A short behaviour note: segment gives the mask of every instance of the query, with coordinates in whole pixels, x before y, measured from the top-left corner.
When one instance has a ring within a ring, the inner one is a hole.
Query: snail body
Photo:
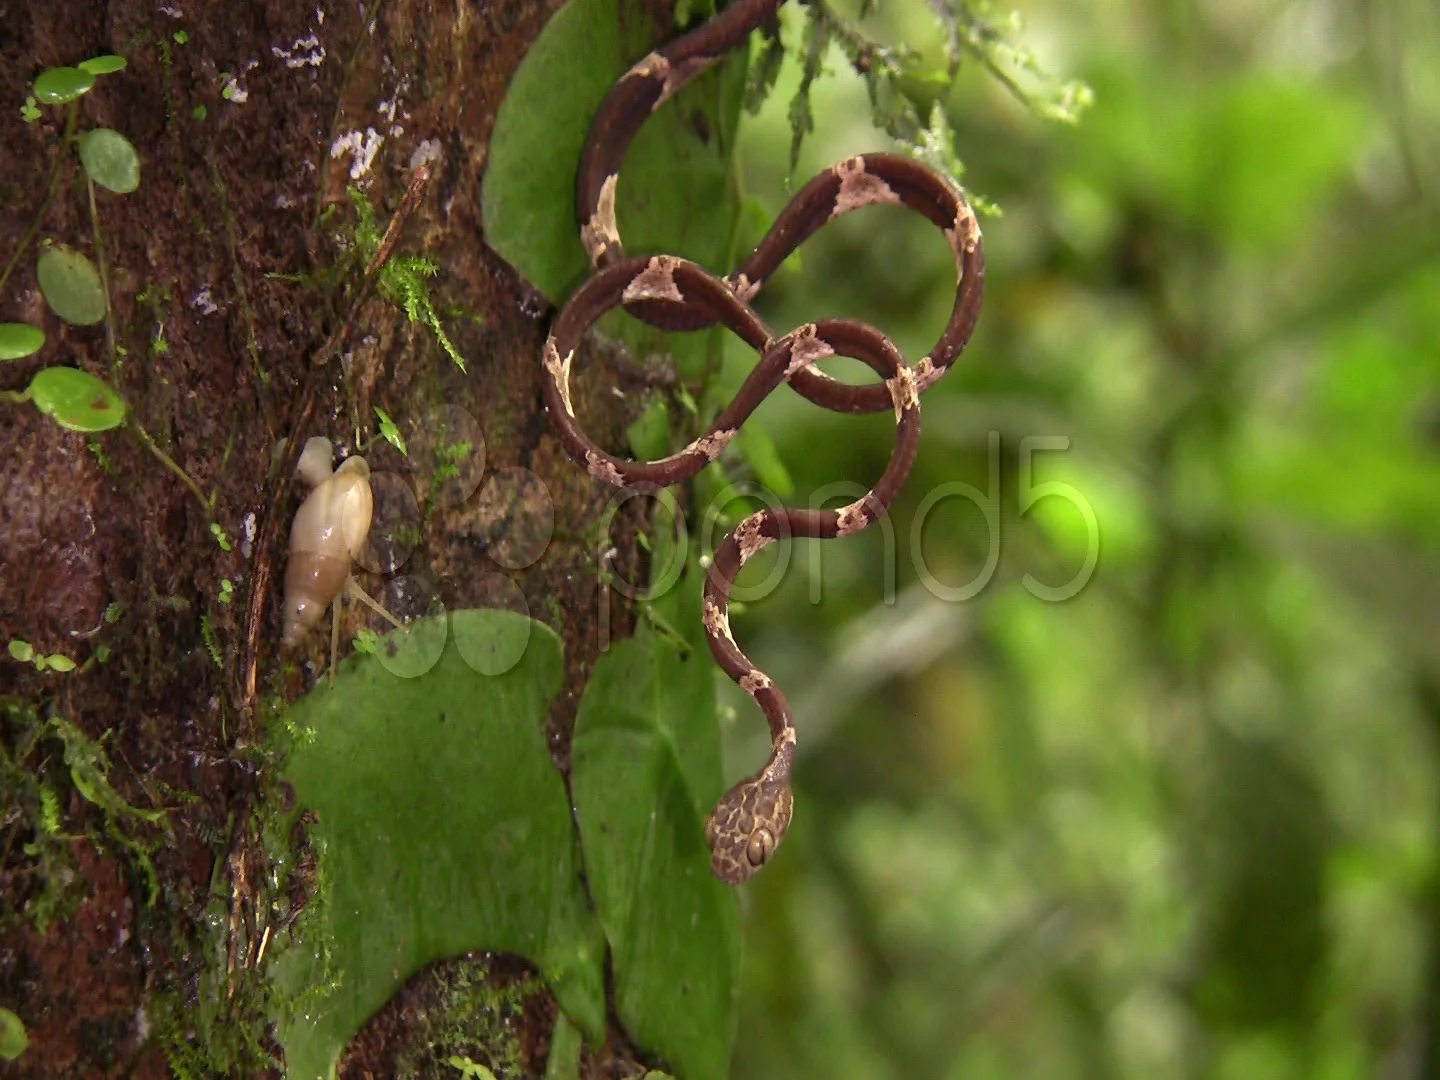
[[[331,470],[333,448],[327,438],[309,438],[297,465],[297,474],[313,488],[299,508],[292,523],[284,584],[282,645],[294,648],[319,621],[328,607],[333,610],[329,682],[334,685],[339,638],[339,601],[344,593],[362,602],[406,635],[410,630],[365,592],[350,575],[351,564],[365,543],[372,523],[373,501],[368,463],[358,455],[346,459],[338,469]]]
[[[318,464],[323,443],[324,469],[329,470],[330,443],[322,437],[308,440],[298,471],[316,484],[297,512],[291,528],[284,587],[283,618],[283,643],[294,646],[312,629],[344,589],[349,578],[351,562],[363,547],[372,522],[373,504],[368,465],[359,455],[346,459],[339,468],[325,475]]]

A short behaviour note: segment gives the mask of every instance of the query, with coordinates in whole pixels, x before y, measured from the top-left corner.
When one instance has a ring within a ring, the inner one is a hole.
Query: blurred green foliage
[[[744,989],[733,1077],[815,1080],[1164,1077],[1270,1080],[1440,1076],[1440,156],[1440,14],[1425,1],[1027,0],[1020,38],[1055,76],[1087,80],[1095,103],[1075,127],[1046,123],[971,63],[945,103],[968,186],[1004,211],[983,221],[989,269],[986,306],[973,344],[924,401],[920,459],[886,531],[766,552],[741,580],[758,584],[784,558],[784,574],[733,619],[739,640],[791,695],[801,727],[796,820],[783,851],[749,891]],[[928,350],[953,301],[953,262],[942,238],[916,215],[879,207],[829,225],[756,301],[777,333],[822,315],[864,318],[892,334],[912,361]],[[797,506],[835,481],[873,482],[888,455],[894,419],[827,415],[793,395],[775,394],[758,415],[793,480]],[[741,194],[775,212],[788,196],[788,101],[800,76],[801,19],[785,11],[791,57],[766,108],[740,129]],[[871,125],[865,88],[832,48],[794,183],[849,154],[887,146]],[[764,725],[750,702],[726,683],[730,778],[752,769],[766,754]],[[925,4],[903,0],[861,23],[878,37],[938,53]],[[1064,585],[1085,563],[1088,505],[1099,528],[1099,564],[1073,600],[1047,603],[1026,585]],[[754,362],[739,346],[727,353],[726,382]],[[1027,507],[1028,484],[1067,484]],[[1033,437],[1068,438],[1068,449],[1036,449]],[[935,595],[983,583],[964,603]]]

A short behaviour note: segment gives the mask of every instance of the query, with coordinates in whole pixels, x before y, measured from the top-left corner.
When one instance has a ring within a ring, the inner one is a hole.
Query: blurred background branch
[[[1440,266],[1440,11],[1423,0],[1026,2],[1012,6],[895,0],[871,11],[840,3],[785,11],[786,60],[739,146],[743,195],[772,214],[785,200],[799,89],[808,88],[796,181],[849,154],[885,146],[879,127],[950,156],[952,171],[1003,213],[983,220],[990,282],[978,335],[953,372],[924,398],[924,445],[888,542],[876,530],[814,552],[797,543],[778,585],[734,619],[738,637],[796,702],[802,748],[796,824],[785,853],[752,889],[746,993],[734,1076],[752,1078],[1424,1078],[1440,1076]],[[953,300],[953,264],[942,239],[909,215],[880,208],[827,227],[759,298],[777,329],[836,314],[875,322],[913,359],[927,351]],[[893,424],[830,415],[778,394],[760,412],[802,504],[826,484],[880,474]],[[764,755],[749,702],[733,694],[732,772],[747,771]],[[1087,561],[1087,507],[1099,529],[1099,564],[1073,599],[1047,603],[1030,588],[1065,584]],[[753,361],[737,348],[719,378],[734,381]],[[1068,438],[1068,450],[1034,452],[1033,437]],[[958,480],[974,494],[925,500]]]

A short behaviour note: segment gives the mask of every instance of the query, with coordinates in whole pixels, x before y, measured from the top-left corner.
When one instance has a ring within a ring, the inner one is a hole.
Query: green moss
[[[28,896],[22,909],[8,908],[0,917],[0,936],[8,935],[7,920],[22,916],[43,934],[54,920],[66,918],[84,897],[83,879],[76,871],[69,837],[63,826],[57,789],[60,778],[44,767],[40,744],[46,727],[34,706],[12,698],[0,705],[0,821],[6,822],[6,829],[18,830],[18,845],[25,858],[25,876],[39,883],[38,891]]]
[[[323,853],[308,845],[303,828],[295,828],[295,815],[287,793],[278,781],[265,781],[245,835],[252,863],[262,849],[266,873],[248,877],[239,894],[227,869],[234,819],[196,833],[213,851],[215,871],[207,891],[210,897],[194,937],[169,943],[171,954],[177,958],[170,983],[152,999],[150,1016],[156,1042],[176,1079],[261,1075],[284,1068],[267,1043],[268,1018],[274,1008],[274,988],[265,973],[276,944],[292,930],[322,919],[327,898]],[[252,764],[260,776],[274,776],[273,764],[286,737],[274,735],[252,753]],[[307,990],[307,999],[322,997],[333,984],[335,973],[327,964],[325,980]],[[189,906],[182,897],[172,897],[175,906]]]
[[[152,827],[162,823],[165,812],[132,806],[115,789],[109,779],[111,765],[101,740],[92,740],[59,713],[44,717],[37,705],[13,697],[0,704],[0,819],[21,831],[20,847],[40,887],[26,902],[22,913],[42,933],[55,919],[64,919],[84,896],[83,879],[75,870],[71,843],[83,835],[98,848],[113,850],[146,884],[147,904],[153,904],[159,887],[151,856],[159,840]],[[64,808],[71,788],[100,811],[100,819],[85,826],[65,819]]]
[[[524,1026],[518,1022],[526,998],[544,990],[538,977],[496,986],[490,964],[466,960],[445,969],[437,1007],[421,1016],[420,1027],[410,1045],[397,1057],[396,1075],[404,1080],[423,1077],[448,1076],[462,1077],[465,1070],[451,1059],[489,1070],[497,1080],[515,1080],[526,1075],[523,1050],[516,1033]]]
[[[462,371],[466,370],[465,362],[445,331],[425,280],[438,272],[438,265],[434,260],[421,256],[391,255],[380,269],[378,286],[381,294],[404,309],[409,320],[425,327],[435,338],[442,349]],[[351,187],[347,193],[356,209],[355,241],[360,254],[368,262],[374,258],[381,247],[383,232],[376,220],[373,206],[357,188]]]

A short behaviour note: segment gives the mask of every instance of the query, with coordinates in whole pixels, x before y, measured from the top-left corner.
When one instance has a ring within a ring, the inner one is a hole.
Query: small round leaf
[[[39,328],[27,323],[0,323],[0,361],[20,359],[36,352],[42,347],[45,341],[45,335]]]
[[[71,67],[58,67],[43,71],[36,79],[34,85],[35,96],[41,103],[53,105],[66,103],[86,93],[94,86],[95,77],[91,72]]]
[[[70,367],[49,367],[37,373],[30,383],[29,391],[37,408],[67,429],[85,432],[97,432],[112,429],[123,422],[127,409],[124,400],[103,381],[85,372]]]
[[[67,247],[59,246],[41,253],[37,263],[37,276],[42,293],[50,306],[62,319],[76,325],[92,325],[103,321],[106,311],[105,296],[97,269],[85,255]]]
[[[84,168],[94,182],[114,192],[124,194],[136,190],[140,182],[140,163],[138,154],[127,138],[112,129],[99,128],[87,132],[79,139],[79,153]]]
[[[28,642],[18,639],[13,639],[8,642],[7,649],[10,657],[17,661],[24,663],[30,662],[34,656],[34,649]]]
[[[74,660],[62,654],[51,654],[47,658],[49,669],[64,673],[75,670],[76,664]]]
[[[79,69],[96,76],[114,73],[124,69],[127,65],[127,60],[121,56],[110,54],[106,54],[89,59],[77,65]]]
[[[0,1007],[0,1061],[12,1061],[18,1058],[28,1046],[28,1037],[25,1026],[18,1016],[7,1008]]]

